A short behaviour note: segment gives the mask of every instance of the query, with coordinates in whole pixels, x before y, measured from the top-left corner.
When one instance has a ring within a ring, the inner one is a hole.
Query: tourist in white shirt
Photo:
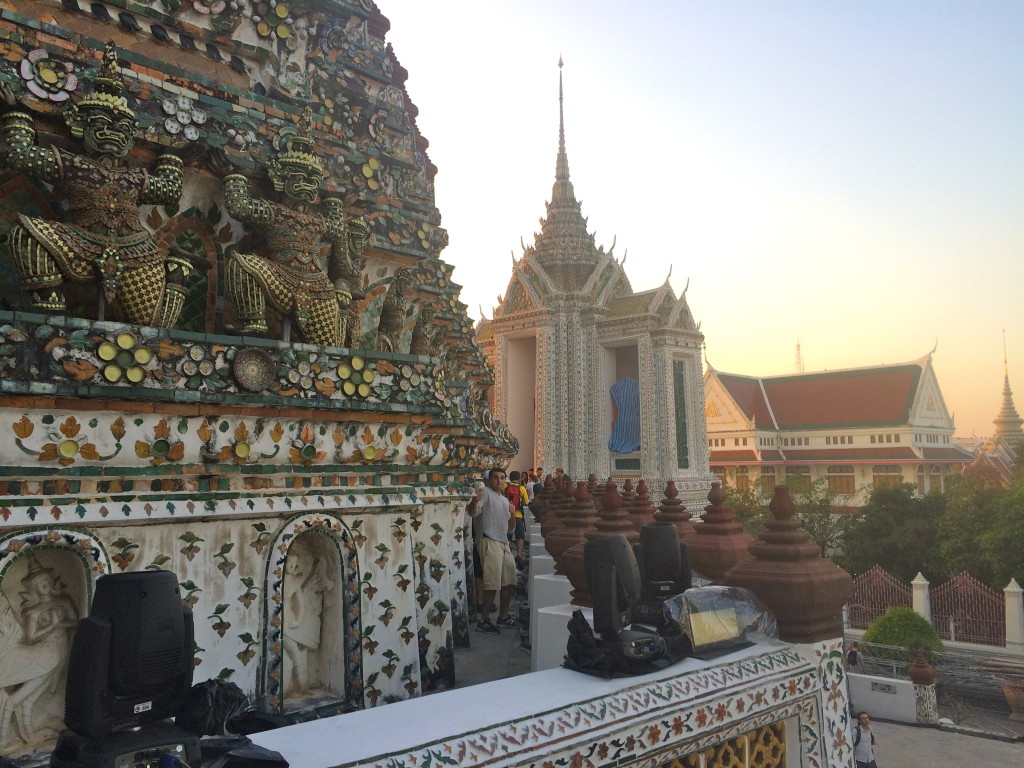
[[[468,513],[476,522],[479,539],[477,546],[478,554],[483,565],[483,596],[482,611],[477,626],[478,631],[488,634],[500,634],[499,627],[512,628],[515,624],[509,613],[516,571],[515,561],[508,544],[508,534],[514,531],[515,521],[509,501],[502,493],[506,477],[504,469],[492,469],[488,474],[484,487],[468,505]],[[496,592],[499,596],[499,612],[496,624],[489,620]]]

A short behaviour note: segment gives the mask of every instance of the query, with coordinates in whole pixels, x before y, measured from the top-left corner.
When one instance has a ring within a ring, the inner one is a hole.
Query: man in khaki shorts
[[[468,505],[469,516],[475,519],[480,538],[477,544],[477,551],[483,565],[483,606],[476,630],[489,634],[500,634],[499,627],[512,628],[516,622],[508,615],[515,578],[515,562],[508,543],[508,534],[514,530],[515,522],[509,501],[502,493],[507,473],[502,469],[492,469],[489,473],[484,487]],[[498,621],[494,624],[489,619],[496,592],[500,594]]]

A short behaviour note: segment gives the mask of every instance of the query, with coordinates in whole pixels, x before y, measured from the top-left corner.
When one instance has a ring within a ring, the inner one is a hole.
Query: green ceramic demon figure
[[[107,303],[119,299],[127,319],[135,324],[169,328],[175,325],[185,298],[184,282],[192,266],[183,256],[167,256],[139,220],[140,204],[175,204],[182,193],[182,161],[168,153],[159,157],[154,170],[128,167],[126,161],[140,123],[125,99],[114,44],[106,44],[100,75],[96,78],[94,91],[64,112],[72,136],[83,140],[85,155],[37,146],[32,116],[22,111],[7,111],[0,122],[0,137],[4,143],[0,163],[52,184],[66,196],[69,209],[64,222],[22,215],[10,232],[7,246],[35,310],[59,314],[66,310],[63,282],[99,282]],[[17,108],[12,90],[0,83],[0,100],[8,110]]]
[[[313,152],[314,142],[311,136],[311,112],[307,107],[300,118],[297,132],[287,140],[284,151],[267,165],[274,190],[282,194],[282,203],[250,197],[246,178],[238,173],[224,176],[226,208],[231,215],[248,226],[262,247],[260,254],[231,253],[227,265],[227,284],[246,334],[261,335],[267,333],[267,302],[284,315],[294,317],[306,342],[331,346],[343,346],[353,289],[358,288],[358,272],[368,229],[361,219],[345,221],[342,199],[326,197],[319,208],[315,207],[325,172]],[[325,263],[320,251],[328,243],[331,247]]]

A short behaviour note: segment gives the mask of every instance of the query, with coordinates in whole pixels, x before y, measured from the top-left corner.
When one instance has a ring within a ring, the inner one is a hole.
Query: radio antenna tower
[[[804,365],[802,356],[801,347],[799,340],[799,338],[796,345],[795,360],[795,365],[797,373],[804,373]]]

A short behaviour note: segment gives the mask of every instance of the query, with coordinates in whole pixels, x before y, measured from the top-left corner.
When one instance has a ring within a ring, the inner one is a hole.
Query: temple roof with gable
[[[766,377],[746,376],[715,371],[710,365],[708,375],[717,377],[732,400],[748,421],[760,428],[787,429],[846,428],[906,425],[910,423],[932,422],[937,426],[951,422],[932,372],[930,356],[908,363]]]

